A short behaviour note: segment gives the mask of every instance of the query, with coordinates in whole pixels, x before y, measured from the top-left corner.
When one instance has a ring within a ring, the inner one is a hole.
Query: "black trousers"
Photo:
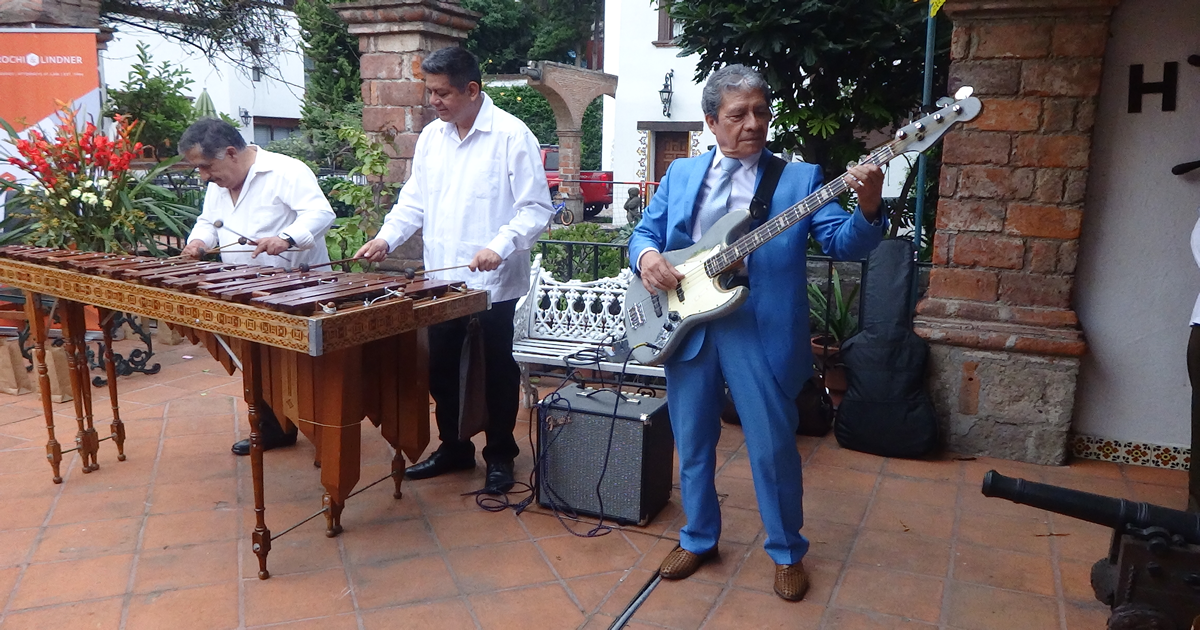
[[[1187,350],[1187,368],[1192,389],[1191,408],[1191,445],[1192,461],[1189,472],[1189,511],[1200,512],[1200,465],[1196,461],[1197,453],[1200,453],[1200,325],[1192,325]]]
[[[485,353],[486,387],[485,396],[488,419],[487,440],[482,456],[487,463],[511,462],[520,452],[513,435],[519,404],[520,371],[512,353],[516,299],[493,304],[489,310],[477,314],[483,333]],[[429,332],[430,391],[436,405],[435,413],[441,444],[438,450],[456,456],[473,455],[475,448],[471,440],[458,440],[460,359],[469,317],[465,317],[431,326]]]

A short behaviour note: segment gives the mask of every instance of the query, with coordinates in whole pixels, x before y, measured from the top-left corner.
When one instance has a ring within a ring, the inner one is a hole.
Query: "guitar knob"
[[[681,317],[678,312],[673,311],[669,313],[669,319],[674,322],[677,322],[681,320]]]
[[[675,323],[671,321],[667,321],[669,322],[664,323],[663,328],[664,330],[669,332],[673,331],[676,327]]]

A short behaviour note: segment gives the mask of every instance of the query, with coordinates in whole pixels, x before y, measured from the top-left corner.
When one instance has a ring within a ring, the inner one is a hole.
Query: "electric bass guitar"
[[[849,188],[845,178],[840,176],[747,234],[747,228],[751,217],[748,210],[731,211],[719,220],[691,247],[666,252],[662,255],[685,276],[673,291],[647,291],[639,277],[634,277],[626,291],[624,309],[626,332],[634,360],[647,365],[658,365],[666,361],[691,328],[703,322],[719,318],[738,308],[748,297],[748,287],[732,284],[737,264],[760,246],[836,199]],[[931,147],[953,124],[975,118],[983,108],[980,101],[971,95],[971,87],[959,88],[954,99],[947,97],[938,101],[939,110],[901,128],[891,141],[877,148],[860,162],[882,166],[902,153],[910,151],[921,152]]]

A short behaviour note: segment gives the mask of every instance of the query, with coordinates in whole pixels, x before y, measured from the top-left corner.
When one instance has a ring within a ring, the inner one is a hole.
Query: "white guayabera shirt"
[[[208,248],[222,246],[221,257],[223,262],[291,268],[296,268],[302,263],[311,265],[330,262],[323,236],[335,219],[335,214],[319,187],[316,177],[305,164],[296,159],[257,148],[256,158],[248,173],[238,200],[235,205],[229,191],[213,183],[208,184],[201,213],[187,241],[202,240]],[[281,238],[292,237],[300,251],[288,251],[279,256],[263,254],[251,259],[254,245],[238,245],[239,234],[251,239],[277,236]],[[214,226],[216,220],[223,221],[220,230]]]
[[[423,228],[425,267],[435,269],[467,264],[484,247],[496,252],[504,260],[497,270],[489,272],[472,272],[466,268],[428,274],[435,279],[465,282],[470,288],[489,291],[493,303],[516,299],[528,293],[531,248],[554,214],[537,140],[522,121],[498,108],[485,93],[483,104],[468,135],[460,140],[455,124],[437,120],[423,128],[416,144],[411,176],[402,188],[377,237],[385,240],[391,250]]]

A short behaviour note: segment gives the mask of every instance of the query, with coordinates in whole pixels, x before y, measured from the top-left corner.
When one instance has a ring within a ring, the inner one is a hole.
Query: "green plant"
[[[354,209],[352,215],[335,219],[335,225],[326,233],[326,244],[332,260],[348,258],[377,233],[383,222],[385,214],[401,184],[384,182],[383,178],[388,172],[389,160],[382,143],[372,141],[359,127],[345,126],[338,131],[339,138],[353,148],[358,165],[350,171],[350,178],[335,183],[331,190],[332,199]],[[343,270],[361,269],[361,263],[355,262],[342,264]],[[356,183],[355,178],[364,178],[366,183]]]
[[[827,334],[835,344],[839,344],[857,331],[857,319],[852,308],[860,287],[857,282],[848,293],[844,293],[839,274],[835,266],[832,270],[830,285],[831,300],[819,284],[810,282],[807,287],[809,302],[810,325],[814,334]]]
[[[625,266],[625,258],[620,247],[599,247],[595,248],[585,245],[572,245],[568,256],[568,246],[560,243],[549,243],[539,250],[543,252],[543,267],[549,270],[555,278],[568,279],[568,266],[571,271],[570,278],[586,281],[593,280],[593,268],[598,271],[598,277],[613,277]],[[600,225],[592,223],[580,223],[571,226],[556,229],[543,240],[591,243],[620,244],[617,233],[603,229]]]
[[[761,71],[775,96],[772,149],[801,153],[806,162],[822,165],[827,180],[843,173],[843,165],[864,153],[864,138],[872,132],[894,126],[910,117],[921,102],[925,51],[927,3],[908,0],[868,0],[854,3],[840,0],[693,0],[670,3],[670,14],[683,28],[677,40],[682,54],[700,53],[695,78],[702,81],[710,72],[726,64],[744,63]],[[940,61],[935,68],[935,93],[941,93],[946,83],[950,30],[949,20],[939,17],[936,53]]]
[[[137,60],[120,89],[110,89],[104,115],[109,117],[119,114],[141,122],[140,138],[144,146],[154,147],[157,156],[163,158],[175,155],[177,151],[174,145],[185,130],[196,118],[191,101],[184,93],[194,81],[189,76],[189,70],[165,61],[155,66],[146,44],[138,43],[137,48]]]
[[[513,115],[525,123],[541,144],[558,144],[557,123],[552,109],[545,97],[531,87],[525,86],[506,86],[502,87],[485,87],[484,91],[490,96],[497,107]],[[582,144],[581,170],[598,170],[601,164],[602,126],[603,118],[602,97],[598,97],[586,108],[582,122]]]

